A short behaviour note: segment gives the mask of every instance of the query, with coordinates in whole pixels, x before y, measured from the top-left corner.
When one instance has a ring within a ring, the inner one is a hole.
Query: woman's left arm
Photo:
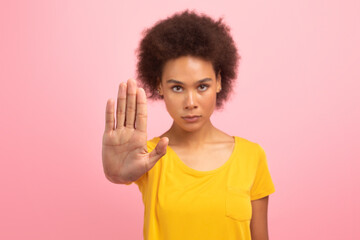
[[[268,230],[267,217],[269,196],[266,196],[266,197],[259,199],[251,201],[252,205],[252,218],[250,224],[251,234],[252,240],[269,240],[268,234]]]

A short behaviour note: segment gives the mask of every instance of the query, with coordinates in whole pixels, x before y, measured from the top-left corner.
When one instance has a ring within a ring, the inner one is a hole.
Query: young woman
[[[106,108],[106,124],[103,139],[103,149],[102,156],[105,175],[110,182],[121,184],[137,184],[142,194],[145,207],[143,235],[146,240],[164,239],[169,240],[198,239],[244,239],[263,240],[268,239],[267,214],[269,194],[275,191],[268,167],[265,153],[261,146],[242,137],[229,135],[217,128],[211,123],[210,118],[215,109],[220,109],[231,93],[240,57],[227,27],[221,20],[215,21],[204,14],[200,15],[187,10],[159,22],[146,31],[138,50],[137,78],[141,81],[142,87],[138,87],[134,78],[120,84],[117,101],[116,118],[114,114],[115,104],[112,98],[108,100]],[[149,99],[163,99],[168,112],[173,119],[172,126],[164,133],[147,141],[147,99],[146,92],[150,93]]]

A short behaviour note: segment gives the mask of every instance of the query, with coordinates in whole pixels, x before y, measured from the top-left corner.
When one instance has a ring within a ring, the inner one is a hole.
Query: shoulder
[[[260,144],[254,141],[252,141],[248,139],[238,136],[234,136],[239,146],[240,147],[245,150],[252,151],[257,153],[263,150]]]
[[[266,159],[265,151],[259,143],[239,136],[234,136],[237,140],[237,150],[240,155],[244,156],[245,161],[249,163],[254,166],[258,166],[260,162]]]

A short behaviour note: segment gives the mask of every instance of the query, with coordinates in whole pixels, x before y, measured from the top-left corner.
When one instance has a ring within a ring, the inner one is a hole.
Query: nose
[[[195,110],[198,106],[196,105],[194,93],[192,91],[188,91],[188,92],[185,97],[185,109],[189,109],[190,110],[195,108]]]

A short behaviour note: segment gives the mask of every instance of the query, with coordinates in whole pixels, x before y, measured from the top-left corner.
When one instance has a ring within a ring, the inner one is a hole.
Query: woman
[[[256,239],[268,239],[267,219],[268,197],[275,189],[268,168],[265,153],[260,145],[240,137],[228,135],[211,124],[210,117],[215,109],[220,109],[231,93],[240,57],[226,25],[220,20],[216,22],[206,15],[200,15],[187,10],[159,22],[146,31],[138,50],[137,78],[141,80],[142,87],[137,87],[135,80],[131,79],[120,84],[117,101],[116,120],[114,114],[115,103],[112,99],[108,100],[106,108],[106,124],[103,140],[103,163],[105,176],[113,183],[126,184],[136,183],[142,193],[145,207],[144,224],[144,239]],[[164,99],[167,110],[173,119],[172,127],[160,136],[147,141],[147,114],[145,89],[150,94],[149,99]]]

